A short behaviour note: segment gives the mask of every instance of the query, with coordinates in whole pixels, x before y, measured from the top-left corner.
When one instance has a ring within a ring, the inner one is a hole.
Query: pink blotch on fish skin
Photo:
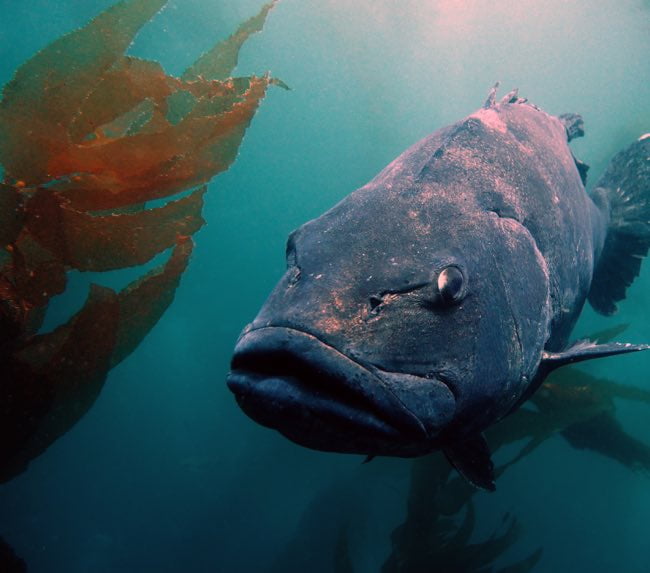
[[[478,119],[482,124],[491,129],[503,133],[507,133],[508,129],[506,124],[500,116],[497,110],[493,107],[488,109],[481,109],[469,117]]]

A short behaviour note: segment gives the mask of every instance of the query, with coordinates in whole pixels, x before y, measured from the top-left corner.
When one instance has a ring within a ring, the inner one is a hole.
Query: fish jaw
[[[452,421],[455,411],[455,398],[448,386],[442,382],[399,373],[386,372],[354,360],[312,334],[289,327],[268,326],[244,332],[236,346],[227,383],[242,410],[258,423],[277,430],[292,441],[313,449],[336,452],[407,457],[421,455],[438,448],[444,430]],[[423,418],[412,411],[418,385],[430,403]]]

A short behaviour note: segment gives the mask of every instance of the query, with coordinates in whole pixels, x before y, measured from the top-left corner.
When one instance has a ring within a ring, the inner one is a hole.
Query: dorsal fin
[[[500,99],[499,104],[516,104],[527,103],[527,98],[521,98],[518,94],[518,88],[515,88]],[[496,95],[501,82],[497,81],[490,90],[487,98],[483,106],[484,109],[488,109],[496,105]]]
[[[496,104],[496,93],[501,82],[497,81],[490,90],[487,98],[483,106],[484,109],[488,109],[492,107]]]
[[[582,116],[576,113],[566,113],[557,117],[563,124],[567,134],[567,138],[569,142],[576,138],[583,137],[585,133],[584,130],[584,122]]]
[[[518,88],[515,88],[509,92],[501,99],[500,103],[505,104],[511,104],[520,102],[523,99],[518,97]]]
[[[650,247],[650,136],[642,136],[640,139],[614,157],[605,173],[598,182],[592,194],[592,199],[609,221],[606,238],[600,255],[595,267],[594,274],[588,299],[594,309],[603,314],[613,314],[616,310],[616,302],[624,299],[628,288],[639,274],[642,260],[647,254]]]

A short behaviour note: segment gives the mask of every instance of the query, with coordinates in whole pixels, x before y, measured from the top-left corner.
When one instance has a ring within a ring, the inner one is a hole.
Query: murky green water
[[[585,119],[586,137],[571,144],[577,156],[591,165],[590,180],[595,181],[615,152],[650,129],[650,6],[641,0],[537,1],[365,0],[281,1],[272,11],[263,32],[248,40],[236,72],[241,75],[270,70],[293,90],[271,89],[247,134],[235,165],[211,183],[204,214],[208,224],[196,237],[197,247],[172,307],[135,353],[113,371],[98,402],[84,419],[17,478],[0,488],[0,532],[36,573],[340,571],[378,572],[391,551],[390,532],[405,519],[411,461],[382,459],[361,466],[361,458],[307,451],[254,424],[240,412],[225,384],[231,350],[242,326],[252,318],[284,269],[284,243],[289,232],[363,184],[405,148],[432,131],[478,109],[495,79],[551,113],[580,112]],[[471,541],[481,541],[500,528],[505,513],[516,515],[522,534],[496,561],[497,569],[544,548],[534,572],[646,572],[650,567],[646,522],[650,519],[650,477],[554,437],[502,476],[496,493],[475,495],[476,523]],[[256,1],[173,0],[142,32],[130,52],[160,61],[169,73],[177,73],[261,6]],[[79,26],[112,3],[107,1],[0,0],[0,85],[7,82],[18,65],[61,34]],[[615,318],[603,318],[586,308],[576,336],[629,321],[624,340],[650,343],[650,266],[646,265]],[[650,388],[650,353],[591,362],[583,370],[635,386]],[[616,416],[627,432],[650,445],[650,410],[647,405],[617,400]],[[74,286],[81,293],[87,284],[81,279]],[[60,304],[61,317],[72,311]]]

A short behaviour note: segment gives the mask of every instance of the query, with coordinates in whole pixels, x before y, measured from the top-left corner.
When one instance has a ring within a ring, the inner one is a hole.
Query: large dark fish
[[[246,327],[237,343],[228,382],[242,409],[257,422],[276,429],[295,442],[316,449],[369,455],[418,456],[440,448],[464,476],[479,487],[494,489],[493,468],[482,431],[524,403],[554,367],[587,359],[646,349],[645,345],[581,341],[569,346],[569,335],[587,298],[600,313],[611,314],[638,272],[650,244],[650,137],[645,136],[615,158],[592,195],[583,186],[587,167],[573,157],[567,141],[583,134],[581,118],[574,113],[554,118],[511,92],[497,103],[494,88],[484,107],[458,123],[439,130],[407,150],[368,183],[321,216],[291,233],[287,248],[288,269],[253,322]]]

